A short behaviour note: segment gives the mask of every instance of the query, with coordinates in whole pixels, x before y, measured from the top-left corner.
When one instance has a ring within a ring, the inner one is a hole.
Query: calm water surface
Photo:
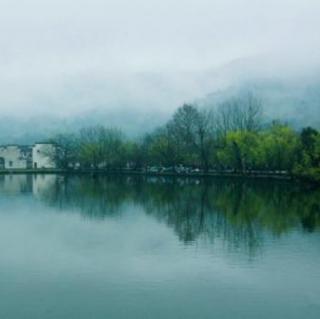
[[[0,176],[0,319],[53,319],[148,318],[200,318],[243,318],[320,319],[320,192],[315,190],[304,191],[295,186],[280,183],[244,182],[229,180],[167,179],[134,177],[68,177],[50,175]]]

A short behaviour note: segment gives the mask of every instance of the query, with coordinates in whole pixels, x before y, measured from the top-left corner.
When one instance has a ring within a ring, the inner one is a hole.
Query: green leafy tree
[[[303,165],[308,167],[311,166],[316,166],[317,162],[316,148],[317,140],[319,135],[318,131],[310,127],[307,127],[302,130],[300,135],[302,146],[302,151],[301,158],[302,156]]]
[[[221,163],[230,168],[234,168],[238,171],[244,172],[245,171],[256,167],[259,160],[258,147],[259,142],[259,138],[258,134],[254,132],[244,131],[236,131],[227,133],[225,145],[223,149],[218,152],[218,157]]]
[[[294,166],[297,161],[298,153],[300,146],[298,135],[292,128],[287,125],[279,123],[273,123],[269,129],[262,133],[261,137],[261,141],[260,145],[262,157],[262,165],[265,169],[278,170],[283,170],[292,171]]]

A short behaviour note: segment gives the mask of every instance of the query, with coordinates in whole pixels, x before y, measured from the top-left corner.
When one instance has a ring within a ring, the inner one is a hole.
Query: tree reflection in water
[[[135,206],[140,207],[149,215],[166,224],[173,229],[181,241],[186,244],[196,241],[199,237],[212,241],[219,238],[234,249],[240,248],[248,250],[249,254],[254,254],[263,243],[264,236],[273,236],[277,237],[297,229],[313,233],[320,225],[320,206],[319,202],[320,190],[303,190],[297,185],[281,182],[257,181],[246,181],[230,179],[161,178],[157,178],[137,176],[103,176],[96,178],[85,176],[55,176],[53,182],[38,191],[37,196],[48,205],[64,210],[79,212],[89,218],[97,218],[101,219],[120,215],[129,207]]]

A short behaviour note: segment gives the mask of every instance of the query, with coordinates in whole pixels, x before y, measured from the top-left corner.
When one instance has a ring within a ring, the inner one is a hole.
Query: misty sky
[[[176,107],[178,103],[209,93],[214,84],[200,76],[220,68],[237,59],[264,56],[288,55],[295,58],[300,55],[299,61],[316,61],[320,51],[319,31],[320,27],[320,0],[314,0],[117,0],[0,0],[0,107],[2,114],[46,113],[68,114],[94,108],[107,108],[128,107],[131,103],[143,107]]]

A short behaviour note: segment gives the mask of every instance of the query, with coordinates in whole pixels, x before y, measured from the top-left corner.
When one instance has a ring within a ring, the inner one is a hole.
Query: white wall
[[[7,146],[1,146],[0,149],[0,157],[5,159],[5,168],[8,169],[22,169],[27,168],[27,158],[26,153],[22,151],[20,147],[15,145],[11,145]]]
[[[56,165],[49,154],[52,154],[55,150],[55,146],[51,144],[35,144],[32,149],[33,168],[39,168],[37,169],[46,168],[56,168]]]

